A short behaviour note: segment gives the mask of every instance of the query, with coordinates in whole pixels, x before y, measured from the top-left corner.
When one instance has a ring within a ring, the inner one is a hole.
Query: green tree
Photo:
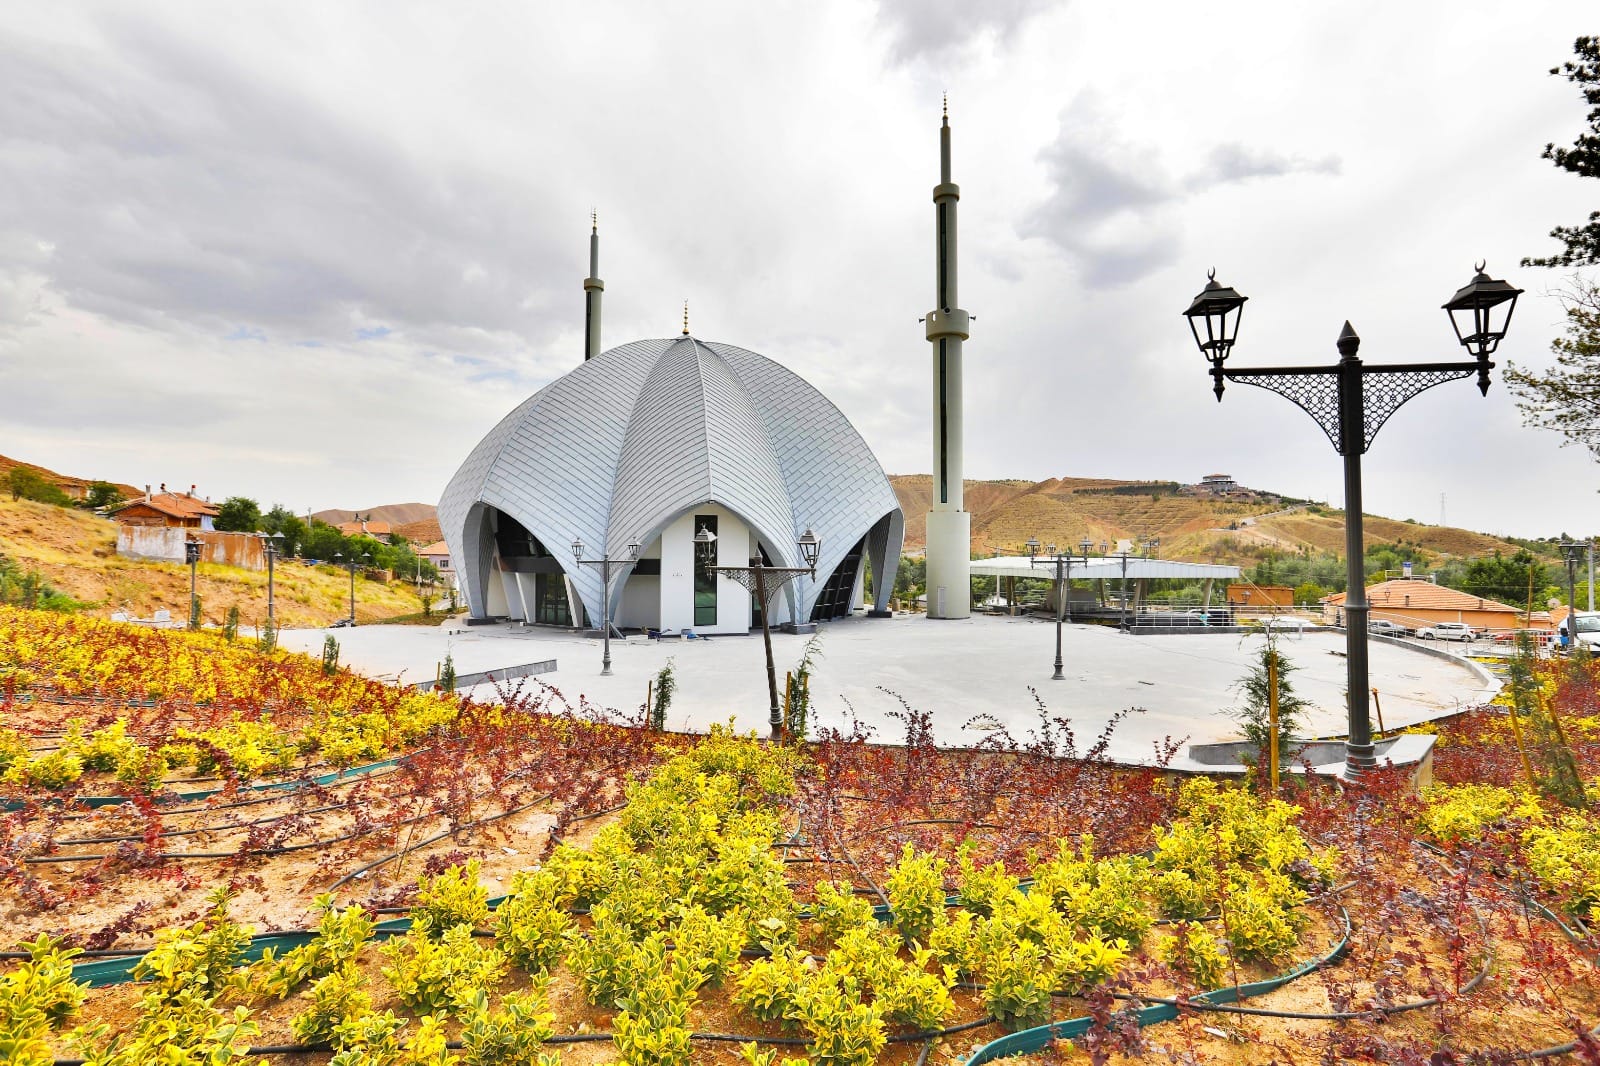
[[[1577,59],[1551,69],[1550,74],[1564,78],[1578,87],[1583,98],[1590,108],[1587,118],[1588,131],[1580,134],[1571,148],[1558,148],[1553,143],[1547,144],[1542,156],[1559,168],[1583,177],[1600,177],[1600,37],[1583,36],[1576,39],[1573,49]],[[1590,213],[1586,224],[1573,227],[1556,226],[1549,234],[1564,244],[1564,249],[1553,256],[1523,259],[1523,266],[1570,267],[1600,263],[1600,211]]]
[[[283,533],[284,539],[284,551],[291,554],[298,550],[303,551],[309,529],[305,521],[295,515],[281,504],[274,504],[272,508],[261,517],[259,524],[260,531],[269,534]]]
[[[221,531],[257,532],[262,517],[259,505],[255,500],[240,496],[234,496],[226,499],[220,507],[219,512],[214,521],[214,529]]]
[[[111,483],[97,480],[91,483],[83,502],[86,507],[94,510],[114,508],[124,502],[124,498],[118,489]]]
[[[14,502],[24,498],[38,502],[59,506],[71,506],[73,502],[60,488],[35,471],[24,467],[13,467],[8,476],[9,484]]]
[[[1271,673],[1276,673],[1280,754],[1285,754],[1284,738],[1303,738],[1305,713],[1309,705],[1308,699],[1295,693],[1288,676],[1299,669],[1279,652],[1276,633],[1269,629],[1263,646],[1255,663],[1237,685],[1242,702],[1228,713],[1238,721],[1243,735],[1263,753],[1267,752],[1271,734],[1270,725]]]
[[[1511,392],[1515,395],[1525,426],[1555,431],[1565,438],[1564,444],[1583,446],[1593,458],[1600,461],[1600,284],[1576,277],[1569,288],[1558,294],[1567,318],[1565,335],[1552,341],[1556,364],[1542,373],[1510,363],[1504,377]]]

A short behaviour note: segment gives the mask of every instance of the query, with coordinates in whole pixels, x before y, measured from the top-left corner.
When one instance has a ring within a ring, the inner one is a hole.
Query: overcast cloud
[[[842,406],[892,473],[929,469],[928,347],[917,322],[932,300],[932,208],[940,92],[949,91],[961,209],[962,303],[978,317],[967,355],[969,477],[1103,476],[1189,479],[1224,471],[1248,485],[1339,501],[1339,457],[1297,408],[1257,389],[1231,388],[1219,406],[1179,314],[1213,267],[1252,299],[1237,362],[1331,361],[1340,324],[1351,319],[1372,362],[1455,357],[1442,304],[1479,259],[1528,290],[1503,355],[1541,366],[1562,326],[1557,275],[1515,266],[1600,203],[1600,184],[1557,172],[1538,153],[1578,135],[1584,108],[1571,86],[1546,74],[1594,24],[1580,4],[1524,4],[1515,20],[1450,16],[1443,5],[1097,5],[1006,0],[855,3],[697,4],[12,5],[0,11],[0,453],[81,475],[245,494],[298,509],[434,499],[474,442],[522,398],[580,362],[589,209],[600,211],[606,345],[676,333],[685,298],[696,335],[760,350],[804,375]],[[1600,532],[1595,465],[1550,434],[1524,430],[1499,378],[1486,400],[1464,382],[1429,391],[1391,419],[1367,458],[1367,509],[1399,517],[1450,523],[1527,535]]]

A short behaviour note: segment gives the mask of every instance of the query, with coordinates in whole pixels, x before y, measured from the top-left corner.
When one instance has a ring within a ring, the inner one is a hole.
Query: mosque
[[[772,606],[769,624],[799,626],[842,616],[864,606],[866,567],[875,575],[870,614],[886,616],[904,537],[904,515],[883,469],[860,434],[829,400],[797,374],[759,353],[690,335],[686,311],[681,336],[636,341],[602,351],[598,231],[591,225],[583,362],[521,403],[479,442],[450,481],[437,508],[473,622],[506,619],[551,626],[597,626],[608,616],[618,628],[737,635],[761,624],[760,606],[745,588],[711,566],[802,566],[799,542],[809,531],[820,544],[815,574],[787,582]],[[941,182],[936,187],[936,306],[924,319],[933,357],[935,498],[928,522],[929,617],[967,616],[970,518],[961,498],[961,344],[968,334],[969,316],[955,305],[955,185],[950,182],[950,132],[947,112],[941,130]],[[616,559],[615,567],[584,566],[585,559]]]

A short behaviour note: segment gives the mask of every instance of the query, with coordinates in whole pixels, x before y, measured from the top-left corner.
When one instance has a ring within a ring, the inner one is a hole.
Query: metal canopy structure
[[[1221,580],[1239,580],[1243,575],[1238,566],[1194,563],[1128,556],[1126,561],[1119,555],[1108,556],[1092,556],[1085,562],[1081,557],[1073,558],[1069,579],[1075,581],[1089,580],[1120,579],[1125,575],[1129,580],[1160,579]],[[1054,563],[1047,557],[1041,556],[1032,562],[1026,557],[1003,557],[971,560],[971,574],[1054,581]]]

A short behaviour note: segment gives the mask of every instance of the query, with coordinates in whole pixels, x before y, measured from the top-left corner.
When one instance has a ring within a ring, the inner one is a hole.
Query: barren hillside
[[[1289,507],[1273,500],[1236,500],[1175,494],[1164,483],[1066,477],[1035,483],[1022,481],[966,482],[966,504],[972,515],[973,553],[1020,552],[1030,536],[1074,550],[1085,536],[1096,545],[1159,537],[1163,557],[1248,565],[1270,553],[1309,550],[1343,553],[1344,529],[1342,512]],[[1478,556],[1495,551],[1514,552],[1518,547],[1485,534],[1450,527],[1428,526],[1369,515],[1364,526],[1367,544],[1408,543],[1440,556]],[[906,514],[906,549],[919,552],[925,545],[925,517],[931,501],[931,478],[926,475],[900,475],[889,478]]]
[[[31,470],[50,483],[55,485],[75,498],[81,497],[93,480],[59,473],[40,466],[0,455],[0,481],[7,479],[12,469],[19,467]],[[122,495],[130,498],[144,491],[131,485],[112,482]]]
[[[396,526],[424,521],[436,521],[436,507],[431,504],[414,502],[379,506],[357,510],[329,509],[315,512],[313,517],[333,525],[355,520],[358,514],[372,521],[381,521]]]

